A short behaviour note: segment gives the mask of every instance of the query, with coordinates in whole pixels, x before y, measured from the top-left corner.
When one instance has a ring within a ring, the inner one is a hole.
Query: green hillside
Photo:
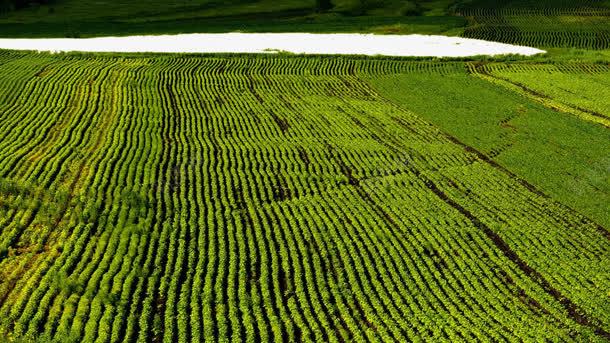
[[[0,37],[84,37],[110,35],[245,31],[250,32],[369,32],[390,34],[403,33],[459,35],[467,37],[548,48],[552,47],[594,49],[608,49],[610,45],[610,1],[531,1],[527,0],[497,1],[415,0],[411,1],[383,0],[337,0],[329,2],[292,0],[224,1],[201,0],[161,1],[134,1],[128,2],[106,1],[86,2],[78,0],[56,0],[46,4],[33,3],[22,8],[5,11],[0,17]]]
[[[346,0],[333,2],[330,8],[322,7],[315,1],[286,0],[278,1],[263,0],[259,1],[169,1],[95,2],[91,4],[76,0],[58,0],[50,5],[35,5],[6,13],[0,17],[0,37],[82,37],[110,35],[244,31],[259,32],[287,32],[295,31],[318,32],[363,32],[396,33],[459,34],[466,22],[462,17],[449,16],[450,1],[423,1],[421,6],[409,1],[358,1]]]

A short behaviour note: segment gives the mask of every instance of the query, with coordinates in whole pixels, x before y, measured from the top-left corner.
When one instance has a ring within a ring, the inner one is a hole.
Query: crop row
[[[551,17],[554,16],[578,16],[587,17],[606,16],[610,15],[610,9],[605,8],[587,7],[577,7],[568,8],[558,7],[548,7],[536,8],[520,7],[498,8],[475,8],[464,10],[459,14],[469,17],[488,17],[490,21],[494,20],[498,20],[498,23],[502,22],[501,17],[514,16],[516,20],[527,21],[528,17],[535,16]]]

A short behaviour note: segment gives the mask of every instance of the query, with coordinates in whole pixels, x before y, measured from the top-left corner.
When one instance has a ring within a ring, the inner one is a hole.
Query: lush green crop
[[[576,2],[570,6],[559,6],[546,3],[530,6],[516,2],[504,7],[499,6],[488,7],[474,7],[463,9],[459,12],[468,19],[469,23],[463,33],[465,37],[540,47],[555,47],[593,49],[608,49],[610,45],[610,7],[598,7],[586,1],[582,3]]]
[[[572,110],[582,112],[581,116],[591,121],[610,127],[610,67],[606,64],[565,63],[565,64],[489,64],[477,71],[492,77],[494,82],[514,88],[522,93],[538,100],[551,106],[555,105],[560,109],[566,111]]]
[[[546,185],[540,189],[513,173],[513,165],[497,164],[488,150],[456,135],[418,108],[396,101],[389,88],[431,103],[440,100],[418,88],[391,82],[418,73],[447,78],[460,74],[509,104],[518,94],[467,72],[469,64],[296,57],[150,57],[57,55],[0,52],[0,333],[7,338],[67,341],[305,341],[520,340],[601,341],[610,338],[610,306],[607,286],[610,282],[610,234],[591,217],[548,196]],[[607,131],[595,131],[599,124],[568,115],[600,139],[607,139]],[[542,105],[523,97],[523,105],[541,111]]]
[[[482,63],[450,64],[446,63],[434,63],[434,67],[406,69],[400,72],[366,76],[378,90],[403,106],[426,118],[466,143],[474,147],[566,204],[589,216],[606,227],[610,227],[610,192],[609,171],[610,161],[606,152],[610,150],[608,102],[604,95],[609,89],[607,81],[610,69],[604,64],[576,63],[546,64],[522,63]]]

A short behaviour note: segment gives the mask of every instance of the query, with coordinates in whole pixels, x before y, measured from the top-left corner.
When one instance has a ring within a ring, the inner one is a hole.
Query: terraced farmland
[[[46,341],[269,341],[296,341],[519,340],[602,341],[610,339],[610,264],[610,234],[601,224],[553,198],[490,157],[488,153],[465,143],[392,97],[371,77],[408,75],[413,72],[437,75],[463,74],[496,90],[502,87],[467,74],[469,64],[295,57],[149,57],[33,54],[0,52],[0,308],[0,334],[7,338]],[[522,103],[543,106],[523,96]],[[598,124],[568,116],[596,128]]]

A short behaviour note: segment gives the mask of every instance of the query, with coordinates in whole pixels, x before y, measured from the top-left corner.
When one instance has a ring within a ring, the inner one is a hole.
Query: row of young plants
[[[482,66],[487,72],[504,74],[530,72],[532,73],[553,74],[562,73],[569,74],[598,75],[610,72],[610,66],[604,63],[587,63],[565,62],[563,63],[489,63]]]

